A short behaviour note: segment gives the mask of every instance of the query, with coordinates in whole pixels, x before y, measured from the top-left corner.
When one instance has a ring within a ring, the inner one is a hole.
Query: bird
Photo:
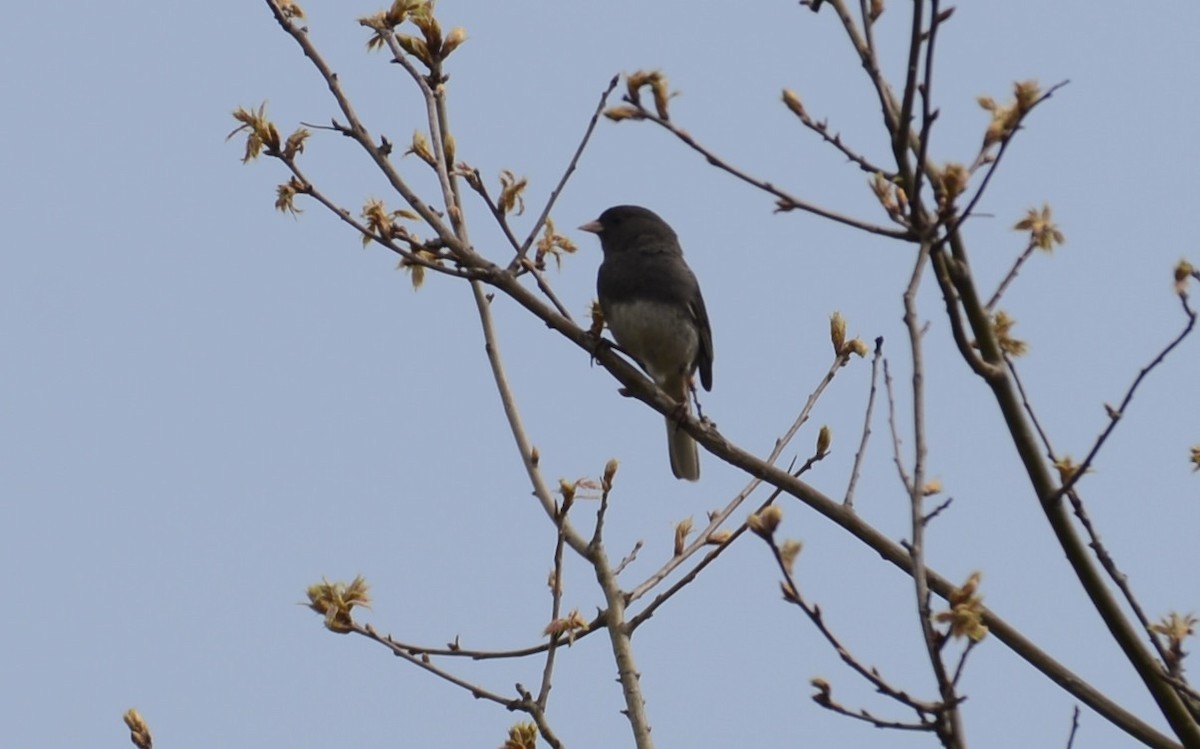
[[[675,231],[659,216],[645,207],[619,204],[604,211],[598,218],[578,228],[598,235],[604,256],[597,275],[597,298],[606,324],[620,347],[627,352],[664,392],[677,401],[685,413],[690,413],[689,397],[693,375],[699,370],[700,381],[706,392],[712,389],[713,343],[709,319],[697,278],[687,264]],[[693,437],[681,428],[677,416],[666,416],[671,470],[676,478],[697,481],[700,475],[698,447]]]

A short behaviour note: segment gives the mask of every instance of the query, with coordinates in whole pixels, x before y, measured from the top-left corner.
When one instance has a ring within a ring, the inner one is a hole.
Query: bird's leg
[[[695,406],[697,418],[702,423],[706,421],[701,404],[698,397],[698,390],[696,387],[694,377],[689,376],[687,383],[687,387],[692,401]]]

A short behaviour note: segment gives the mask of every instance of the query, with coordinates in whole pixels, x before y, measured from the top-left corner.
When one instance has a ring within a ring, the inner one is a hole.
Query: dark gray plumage
[[[624,205],[606,209],[599,218],[579,228],[599,235],[604,257],[597,276],[597,294],[604,318],[618,344],[627,351],[667,394],[676,399],[685,409],[690,408],[690,377],[698,370],[704,390],[711,390],[713,350],[711,331],[705,305],[696,278],[684,260],[676,234],[664,220],[646,208]],[[671,466],[675,477],[696,481],[700,474],[698,445],[670,416],[667,420]]]

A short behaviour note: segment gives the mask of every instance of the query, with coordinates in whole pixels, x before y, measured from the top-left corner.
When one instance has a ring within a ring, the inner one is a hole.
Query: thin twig
[[[542,211],[526,239],[519,248],[516,256],[509,266],[512,270],[525,257],[545,223],[553,207],[575,169],[590,139],[610,95],[617,85],[619,80],[619,75],[614,75],[601,95],[596,108],[586,127],[584,134],[571,159],[555,187],[552,191]]]
[[[552,601],[550,621],[555,622],[560,619],[563,590],[563,555],[565,544],[564,522],[571,507],[571,501],[565,499],[560,509],[556,524],[557,529],[552,580],[551,585]],[[551,682],[560,636],[556,633],[550,635],[542,677],[541,685],[536,700],[536,704],[539,710],[545,710],[551,687]]]
[[[521,246],[507,220],[507,214],[492,198],[484,180],[478,169],[474,169],[467,182],[483,200],[514,251],[519,251]]]
[[[905,185],[917,185],[916,177],[909,164],[909,145],[915,100],[917,95],[920,66],[924,17],[924,0],[913,0],[907,63],[905,81],[896,127],[887,129],[892,138],[892,148],[899,174],[905,178]],[[913,196],[915,202],[917,194]]]
[[[1036,248],[1035,242],[1032,238],[1023,251],[1014,263],[988,302],[986,308],[989,313],[993,312],[1001,297],[1008,287],[1015,279],[1020,269],[1023,265],[1031,256]]]
[[[928,150],[933,124],[939,114],[932,107],[933,88],[934,56],[938,29],[948,16],[941,13],[939,0],[931,0],[930,25],[925,44],[924,79],[920,87],[922,119],[917,156],[917,164],[910,198],[911,210],[910,223],[917,228],[927,226],[922,196],[922,183],[924,178],[929,175],[928,160]]]
[[[895,173],[880,167],[844,143],[839,133],[830,134],[827,121],[817,121],[802,110],[796,113],[802,124],[807,128],[818,135],[823,141],[831,145],[861,170],[869,174],[879,174],[889,181],[894,181]]]
[[[898,131],[899,106],[889,85],[883,75],[879,65],[874,44],[867,44],[867,38],[860,33],[844,0],[830,0],[837,13],[849,40],[857,53],[861,64],[866,72],[878,97],[887,132],[894,133]]]
[[[952,683],[957,687],[963,674],[965,673],[965,666],[969,655],[980,641],[968,638],[966,646],[960,656],[959,661],[955,669]]]
[[[1067,495],[1074,513],[1089,536],[1089,544],[1097,559],[1115,585],[1121,592],[1134,615],[1142,626],[1148,638],[1158,652],[1161,660],[1165,664],[1169,661],[1168,650],[1161,637],[1156,631],[1130,587],[1127,575],[1120,571],[1113,557],[1101,540],[1099,535],[1081,498],[1075,490],[1068,490]]]
[[[538,287],[554,306],[559,313],[570,322],[574,323],[574,319],[566,307],[559,299],[550,286],[543,272],[537,268],[535,264],[527,259],[522,259],[521,263],[521,267],[528,271],[533,276]]]
[[[893,452],[893,461],[897,468],[899,476],[906,493],[911,494],[913,485],[903,461],[901,447],[902,442],[900,436],[897,423],[895,404],[896,403],[888,359],[884,357],[883,362],[884,381],[888,404],[888,421],[892,438]]]
[[[639,552],[643,548],[644,542],[640,539],[638,539],[631,550],[618,564],[614,569],[613,574],[619,576],[629,564],[635,561]]]
[[[1163,362],[1166,358],[1194,329],[1197,319],[1197,313],[1190,307],[1186,293],[1179,293],[1182,309],[1187,317],[1187,323],[1181,332],[1165,346],[1153,360],[1141,369],[1115,410],[1111,410],[1109,423],[1096,440],[1083,462],[1064,480],[1055,497],[1059,497],[1071,489],[1091,466],[1104,444],[1112,433],[1131,402],[1138,388],[1146,377]]]
[[[1039,436],[1047,455],[1051,462],[1058,462],[1048,435],[1037,416],[1013,361],[1007,355],[1005,359],[1006,365],[1016,387],[1024,409]]]
[[[394,655],[446,681],[467,691],[476,699],[485,699],[503,706],[508,709],[521,709],[520,700],[509,698],[470,682],[436,665],[431,658],[424,654],[417,655],[394,642],[391,637],[378,634],[372,626],[350,623],[350,630],[390,649]]]
[[[1072,722],[1067,744],[1065,749],[1072,749],[1080,723],[1080,709],[1078,705],[1075,705],[1073,711]]]
[[[782,189],[767,181],[756,178],[732,165],[698,142],[695,138],[672,122],[659,117],[653,112],[626,97],[626,101],[638,108],[638,118],[653,122],[669,132],[682,142],[705,158],[708,163],[744,182],[776,197],[777,211],[801,210],[872,234],[905,240],[911,239],[908,232],[886,227],[844,215],[791,195]]]
[[[870,427],[877,390],[879,363],[882,357],[883,337],[876,337],[872,361],[869,394],[865,413],[862,433],[858,449],[855,454],[851,475],[843,501],[843,505],[848,508],[852,508],[855,489],[859,479],[868,441],[871,433]]]

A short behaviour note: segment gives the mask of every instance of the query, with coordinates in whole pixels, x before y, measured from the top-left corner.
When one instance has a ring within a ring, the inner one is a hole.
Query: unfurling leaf
[[[726,543],[732,536],[732,532],[727,529],[719,529],[712,532],[706,537],[705,542],[711,545],[718,545]]]
[[[1065,237],[1056,224],[1052,220],[1051,210],[1048,204],[1043,204],[1042,209],[1030,208],[1027,212],[1026,216],[1015,224],[1013,229],[1019,231],[1028,231],[1031,245],[1046,252],[1052,251],[1055,246],[1065,243]]]
[[[1079,471],[1080,467],[1070,455],[1065,455],[1055,461],[1053,465],[1060,477],[1060,481],[1064,484],[1074,480]]]
[[[769,541],[781,522],[783,513],[781,508],[775,505],[771,505],[750,515],[747,520],[747,526],[750,531]]]
[[[419,158],[430,166],[436,168],[436,161],[427,138],[424,133],[419,130],[415,130],[413,134],[410,146],[405,152],[404,155],[414,154]]]
[[[981,572],[973,572],[962,587],[955,590],[949,597],[950,609],[935,616],[936,621],[950,624],[949,634],[956,638],[965,637],[975,642],[982,640],[988,632],[988,628],[983,622],[983,613],[982,596],[977,594],[981,576]]]
[[[663,120],[669,120],[668,101],[675,95],[668,92],[666,75],[659,71],[644,71],[640,70],[626,76],[627,100],[637,108],[642,108],[640,96],[640,90],[645,86],[650,86],[657,116]]]
[[[233,112],[233,117],[241,124],[227,135],[226,140],[243,131],[247,131],[247,138],[245,151],[242,162],[246,163],[257,158],[265,148],[269,155],[276,156],[280,154],[281,140],[275,125],[265,117],[265,102],[256,110],[240,107]]]
[[[432,59],[442,59],[442,48],[443,42],[440,24],[431,12],[427,12],[413,15],[412,21],[421,31],[424,38],[426,48],[429,52]]]
[[[145,720],[135,708],[130,708],[123,715],[123,719],[129,730],[131,742],[139,749],[152,749],[153,742],[149,727]]]
[[[565,617],[554,620],[548,624],[543,633],[552,637],[557,636],[566,635],[569,643],[573,643],[575,635],[580,631],[587,629],[588,624],[577,609],[574,609]]]
[[[293,204],[296,195],[306,193],[310,190],[309,186],[303,182],[296,176],[292,176],[287,183],[280,184],[277,188],[277,198],[274,207],[281,212],[288,212],[295,216],[304,211]]]
[[[983,151],[995,144],[1006,140],[1013,135],[1023,116],[1029,112],[1040,99],[1041,93],[1039,84],[1033,80],[1014,83],[1014,100],[1004,105],[999,105],[989,97],[982,96],[977,99],[980,106],[991,113],[992,117],[986,130],[983,142]]]
[[[295,156],[304,151],[304,142],[311,136],[311,132],[305,128],[299,128],[290,135],[287,139],[283,149],[283,155],[286,160],[293,160]]]
[[[618,105],[610,108],[604,111],[604,116],[610,120],[618,122],[627,119],[642,119],[641,111],[636,107],[625,105]]]
[[[1018,357],[1024,355],[1028,349],[1028,344],[1021,340],[1011,337],[1011,330],[1016,324],[1015,319],[1009,317],[1005,311],[1001,310],[995,313],[992,320],[993,328],[1000,349],[1009,356]]]
[[[831,704],[831,686],[827,680],[819,677],[815,677],[810,680],[810,685],[814,687],[817,691],[813,696],[813,700],[819,704],[825,706]]]
[[[354,624],[350,613],[355,606],[370,607],[369,587],[362,576],[358,576],[350,583],[331,583],[323,579],[320,583],[308,587],[307,592],[310,608],[325,617],[325,628],[338,633],[347,633],[353,630]]]
[[[1176,294],[1186,295],[1188,282],[1192,278],[1200,276],[1195,267],[1187,259],[1181,259],[1174,269],[1174,277]]]
[[[835,311],[830,317],[830,332],[831,340],[836,355],[841,356],[845,342],[846,328],[846,322],[841,313]]]
[[[1182,649],[1184,641],[1195,634],[1196,627],[1200,620],[1193,614],[1182,614],[1172,611],[1149,629],[1167,638],[1166,664],[1170,673],[1177,674],[1182,672],[1181,663],[1188,653]]]
[[[593,300],[590,309],[590,319],[591,321],[588,332],[591,335],[598,337],[602,334],[605,323],[602,310],[598,302]]]
[[[402,49],[428,66],[431,64],[431,55],[424,41],[414,36],[403,34],[396,34],[395,37],[397,42]]]
[[[860,338],[856,337],[847,343],[846,350],[850,353],[857,354],[860,358],[864,358],[869,352],[868,344]]]
[[[610,491],[613,487],[613,480],[619,467],[619,461],[615,458],[611,458],[606,463],[602,477],[602,490],[606,493]]]
[[[793,91],[789,89],[783,89],[782,94],[782,99],[788,109],[803,121],[807,121],[808,117],[807,113],[798,95]]]
[[[289,19],[294,18],[305,18],[304,10],[293,0],[277,0],[277,4],[284,17]]]
[[[798,556],[802,549],[802,543],[794,539],[786,539],[780,547],[780,555],[784,565],[787,569],[789,573],[793,570],[795,560]]]
[[[816,446],[816,455],[821,458],[827,454],[830,446],[832,437],[830,428],[824,424],[819,431]]]
[[[446,37],[442,45],[441,53],[443,59],[453,52],[456,49],[468,38],[466,30],[462,27],[454,27]]]
[[[537,243],[537,250],[535,254],[535,266],[540,270],[545,268],[545,258],[548,254],[554,258],[557,267],[561,268],[562,253],[573,253],[577,251],[577,247],[567,236],[556,233],[552,219],[547,218],[542,236]]]
[[[519,181],[511,170],[502,170],[500,174],[500,180],[502,188],[498,201],[498,206],[502,212],[506,214],[514,212],[518,215],[522,214],[525,206],[523,197],[523,193],[527,185],[527,178],[523,177]]]
[[[536,745],[538,736],[538,730],[536,724],[529,722],[516,724],[509,729],[508,736],[501,749],[536,749]]]
[[[965,190],[969,180],[969,173],[966,167],[959,163],[952,162],[946,164],[940,172],[940,183],[941,189],[939,202],[943,210],[954,202],[957,197]]]
[[[675,527],[674,532],[674,556],[678,557],[682,554],[686,546],[687,538],[691,533],[693,528],[693,519],[689,517],[678,522]]]
[[[559,492],[562,496],[565,504],[569,504],[574,501],[577,488],[576,483],[567,481],[566,479],[559,479]]]

